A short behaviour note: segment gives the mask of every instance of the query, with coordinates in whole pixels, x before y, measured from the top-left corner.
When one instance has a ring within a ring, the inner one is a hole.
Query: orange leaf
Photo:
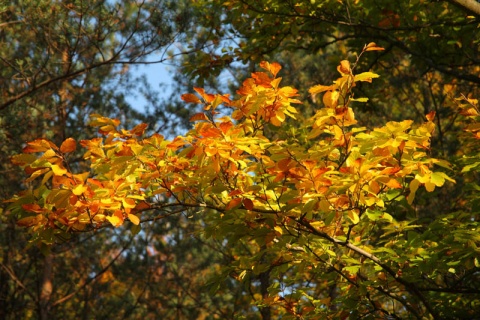
[[[206,93],[205,92],[203,88],[200,88],[194,87],[194,90],[201,95],[202,98],[207,102],[211,102],[215,99],[215,95],[210,94]]]
[[[132,211],[133,212],[140,212],[146,210],[150,208],[150,206],[147,202],[143,201],[139,203],[138,203]]]
[[[351,72],[350,64],[348,60],[342,60],[337,68],[338,71],[342,74],[350,74]]]
[[[233,199],[229,202],[225,208],[225,210],[231,210],[231,209],[239,206],[242,202],[242,198],[235,198]]]
[[[58,150],[57,146],[51,142],[45,139],[37,139],[35,140],[27,143],[27,145],[23,150],[24,153],[29,153],[44,152],[50,149]]]
[[[277,74],[281,69],[282,68],[280,64],[276,63],[277,62],[270,63],[266,61],[262,61],[260,64],[260,67],[264,69],[269,71],[275,78]]]
[[[251,77],[255,80],[255,84],[261,86],[268,88],[271,87],[271,83],[272,79],[265,73],[261,72],[256,72],[251,74]]]
[[[219,128],[220,126],[221,131],[225,134],[228,130],[234,126],[232,122],[231,121],[228,121],[220,123]]]
[[[434,120],[436,113],[435,111],[432,111],[426,115],[426,119],[431,122],[432,121]]]
[[[68,138],[61,144],[60,149],[60,151],[63,153],[67,153],[72,152],[76,150],[76,141],[72,138]]]
[[[144,133],[148,125],[144,123],[142,123],[136,126],[132,129],[131,128],[130,133],[135,135],[138,136],[142,136]]]
[[[384,48],[377,46],[377,44],[373,42],[370,42],[367,46],[366,44],[364,51],[381,51],[385,50]]]
[[[218,129],[214,127],[209,127],[211,128],[207,128],[200,130],[199,131],[199,132],[202,136],[207,138],[210,137],[210,138],[221,137],[222,135],[221,131]]]
[[[181,95],[181,99],[186,102],[189,103],[201,103],[201,101],[196,95],[191,93],[189,93]]]
[[[195,121],[200,121],[202,120],[209,121],[208,117],[203,113],[196,113],[196,114],[192,116],[192,117],[188,120],[192,122]]]
[[[402,188],[401,184],[395,179],[390,179],[385,185],[389,187],[394,189],[398,189]]]

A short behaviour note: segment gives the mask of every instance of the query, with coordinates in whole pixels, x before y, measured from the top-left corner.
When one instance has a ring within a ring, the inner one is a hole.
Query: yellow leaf
[[[42,156],[43,159],[49,159],[56,156],[56,154],[54,150],[50,149],[46,151]]]
[[[140,221],[139,217],[135,215],[131,214],[129,214],[127,215],[129,219],[133,224],[138,225],[139,225]]]
[[[115,227],[118,227],[122,225],[123,224],[121,220],[116,216],[109,216],[105,218]]]
[[[336,108],[338,104],[338,100],[340,96],[339,92],[337,91],[329,91],[325,93],[323,97],[323,101],[326,107],[329,108]]]
[[[118,227],[122,225],[124,221],[124,217],[122,211],[120,210],[116,210],[113,214],[112,216],[108,216],[106,219],[115,227]]]
[[[84,184],[80,184],[78,185],[72,190],[73,194],[77,195],[78,196],[82,194],[87,190],[87,186],[83,185]]]
[[[313,95],[326,91],[331,91],[336,89],[338,87],[335,85],[326,86],[322,85],[318,85],[311,87],[308,91],[309,93]]]
[[[277,226],[275,226],[274,229],[279,235],[282,235],[283,233],[283,231],[281,227]]]
[[[435,184],[429,181],[425,183],[425,187],[428,192],[433,192],[435,188]]]
[[[350,210],[348,213],[348,216],[350,220],[351,220],[353,224],[358,224],[360,220],[358,215],[354,210]]]
[[[359,81],[372,82],[372,78],[378,78],[379,76],[380,75],[370,72],[365,72],[354,76],[354,81]]]
[[[55,175],[60,176],[61,176],[67,173],[67,170],[62,166],[55,164],[54,163],[51,167],[52,170]]]
[[[411,205],[412,204],[415,197],[415,194],[421,182],[416,179],[415,179],[410,182],[410,193],[407,198],[407,202]]]

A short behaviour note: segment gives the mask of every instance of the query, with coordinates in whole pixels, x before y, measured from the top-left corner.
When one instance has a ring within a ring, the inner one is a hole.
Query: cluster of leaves
[[[263,62],[259,66],[266,71],[253,73],[236,92],[240,96],[232,101],[229,95],[211,94],[195,87],[196,94],[182,95],[184,102],[203,104],[203,111],[192,116],[193,128],[185,135],[169,140],[158,134],[144,137],[146,125],[141,124],[130,130],[119,129],[120,121],[94,114],[90,125],[98,127],[101,137],[80,141],[89,170],[75,173],[69,163],[69,154],[76,149],[75,139],[67,138],[59,147],[44,138],[29,142],[21,154],[13,157],[14,163],[23,167],[29,176],[25,183],[40,180],[34,186],[10,199],[9,211],[17,216],[19,224],[30,229],[34,242],[48,244],[65,239],[70,233],[123,225],[128,220],[133,224],[132,231],[138,234],[141,223],[197,208],[197,214],[204,214],[204,237],[210,241],[221,240],[229,253],[230,261],[222,275],[253,283],[251,302],[260,308],[262,315],[323,316],[344,318],[365,316],[410,315],[415,317],[470,316],[479,307],[478,290],[474,288],[480,264],[476,255],[478,237],[475,233],[476,221],[469,216],[452,214],[422,225],[413,212],[406,220],[390,210],[397,206],[410,207],[420,186],[430,192],[452,180],[444,171],[450,169],[448,162],[429,157],[430,142],[434,129],[434,113],[429,113],[424,124],[414,125],[412,121],[391,122],[372,130],[357,126],[352,106],[366,100],[354,97],[353,88],[361,82],[370,82],[379,75],[370,72],[354,73],[358,59],[353,65],[345,59],[337,68],[340,76],[331,86],[315,85],[308,91],[314,95],[323,93],[324,106],[303,123],[296,123],[298,91],[291,87],[281,87],[280,64]],[[383,50],[371,42],[361,53]],[[218,112],[220,104],[232,112],[230,116]],[[471,294],[469,299],[454,299],[457,294]],[[215,290],[223,278],[211,284]],[[152,217],[151,213],[160,211],[164,214]]]
[[[25,146],[25,142],[41,137],[49,139],[59,146],[68,136],[80,140],[95,135],[95,129],[87,125],[88,115],[94,112],[120,119],[125,127],[142,122],[148,122],[151,131],[160,128],[167,133],[186,112],[184,108],[169,108],[163,99],[156,98],[157,82],[147,86],[139,77],[137,66],[146,63],[162,63],[170,57],[166,53],[172,43],[182,41],[182,32],[191,27],[191,1],[156,0],[152,1],[13,0],[0,2],[0,228],[0,319],[29,318],[50,319],[55,318],[107,318],[122,305],[125,317],[141,318],[148,314],[155,319],[168,300],[176,311],[185,305],[185,318],[194,318],[209,297],[199,297],[201,293],[195,285],[182,287],[183,283],[196,282],[192,269],[211,268],[202,263],[204,254],[207,261],[214,261],[217,255],[202,248],[197,251],[197,262],[188,256],[183,256],[183,245],[196,250],[200,243],[176,235],[190,232],[186,225],[175,222],[186,220],[183,216],[170,218],[168,226],[145,227],[142,235],[159,251],[170,259],[168,268],[150,258],[142,241],[128,241],[129,230],[116,229],[106,230],[92,238],[88,233],[77,234],[62,246],[55,246],[49,253],[27,245],[29,238],[16,223],[14,216],[4,214],[8,204],[2,201],[25,187],[21,169],[10,162],[10,158]],[[81,151],[66,152],[65,146],[57,151],[67,153],[70,170],[82,171]],[[144,296],[171,297],[186,289],[192,298],[173,303],[174,298],[162,298],[162,308],[157,299],[141,300]],[[161,269],[164,277],[172,280],[166,285],[153,285],[160,280],[150,275]],[[57,174],[63,160],[47,156]],[[173,272],[183,260],[191,268]],[[143,102],[138,96],[143,96],[148,102],[150,108],[142,113]],[[109,268],[110,281],[108,286],[101,281]],[[163,240],[171,234],[177,241],[174,245]],[[142,301],[143,308],[136,308],[137,301]],[[131,261],[140,262],[133,269]],[[154,230],[163,236],[152,236]],[[223,306],[217,300],[213,305]],[[117,255],[120,246],[123,254]],[[60,198],[66,195],[57,193]]]

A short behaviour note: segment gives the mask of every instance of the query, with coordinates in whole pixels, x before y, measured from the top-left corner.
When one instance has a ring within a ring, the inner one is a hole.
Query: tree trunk
[[[44,265],[39,302],[39,311],[41,320],[48,320],[49,318],[50,311],[51,297],[53,289],[53,255],[49,253],[44,260]]]
[[[270,271],[266,271],[259,274],[260,286],[260,287],[261,294],[264,300],[268,297],[268,288],[270,285],[270,281],[269,277],[270,275]],[[268,306],[260,308],[260,312],[263,320],[271,320],[271,306]]]

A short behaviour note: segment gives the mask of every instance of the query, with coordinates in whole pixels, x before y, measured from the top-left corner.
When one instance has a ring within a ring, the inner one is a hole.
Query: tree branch
[[[480,16],[480,3],[474,0],[450,0],[448,1],[459,6],[473,14]]]

